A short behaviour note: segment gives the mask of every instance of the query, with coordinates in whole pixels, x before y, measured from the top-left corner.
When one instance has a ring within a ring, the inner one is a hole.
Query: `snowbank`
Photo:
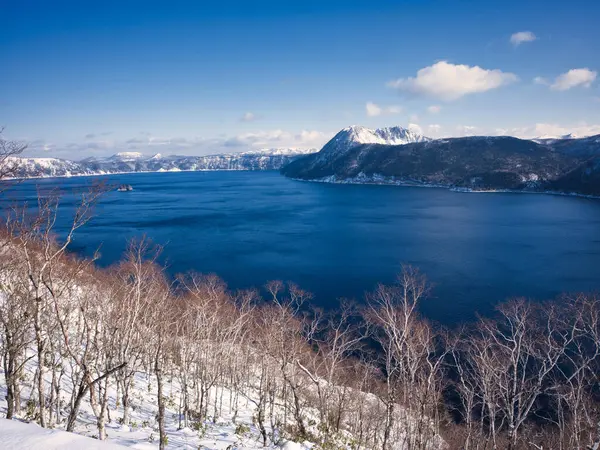
[[[4,419],[0,419],[0,446],[4,449],[9,450],[13,449],[26,450],[30,449],[35,450],[61,450],[65,449],[74,450],[112,450],[123,449],[125,447],[108,442],[104,442],[76,434],[63,431],[44,429],[35,424],[13,421]]]

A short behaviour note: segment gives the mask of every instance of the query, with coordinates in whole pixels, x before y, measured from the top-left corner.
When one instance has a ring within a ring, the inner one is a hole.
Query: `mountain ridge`
[[[45,158],[11,157],[5,163],[16,166],[15,178],[34,178],[102,175],[118,173],[149,172],[184,171],[237,170],[278,170],[296,158],[308,154],[317,149],[260,149],[238,153],[191,156],[174,155],[164,156],[159,153],[149,156],[136,152],[122,152],[106,157],[90,157],[77,161],[58,158]]]
[[[282,168],[281,173],[288,177],[305,180],[351,183],[433,185],[466,190],[554,191],[590,195],[600,195],[600,161],[600,142],[600,135],[583,138],[568,137],[540,142],[508,136],[481,136],[435,139],[413,137],[414,141],[398,145],[374,143],[357,143],[336,139],[339,133],[318,152],[299,158]]]

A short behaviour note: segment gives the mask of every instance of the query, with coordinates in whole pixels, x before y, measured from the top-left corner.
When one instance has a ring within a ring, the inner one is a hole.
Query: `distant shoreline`
[[[502,189],[483,190],[431,183],[420,183],[416,181],[410,181],[388,180],[382,178],[381,180],[359,180],[349,179],[333,180],[329,177],[317,179],[305,179],[282,176],[295,181],[329,184],[372,185],[383,186],[412,187],[446,189],[458,193],[501,193],[524,194],[540,194],[575,197],[599,200],[600,195],[583,194],[572,192],[548,191],[520,190]],[[127,172],[119,172],[63,175],[43,176],[6,178],[0,181],[0,183],[4,182],[49,179],[58,179],[84,177],[100,177],[114,175],[148,174],[206,172],[280,172],[276,169],[268,170],[256,169],[196,169],[194,170],[133,171]]]
[[[279,171],[276,169],[227,169],[201,169],[187,170],[182,169],[180,170],[134,171],[113,172],[99,173],[88,173],[64,175],[52,175],[48,176],[44,175],[39,176],[17,177],[8,177],[0,180],[0,182],[15,181],[39,180],[42,179],[59,179],[85,177],[100,177],[114,175],[146,174],[178,173],[183,172],[189,173],[190,172],[268,172]]]
[[[520,190],[506,189],[496,189],[480,190],[469,188],[457,187],[449,185],[429,183],[421,183],[414,181],[387,180],[383,178],[380,180],[359,180],[349,179],[333,180],[329,177],[318,179],[305,179],[288,177],[295,181],[331,184],[371,185],[406,187],[435,188],[446,189],[458,193],[500,193],[523,194],[540,194],[561,196],[576,197],[598,200],[600,199],[600,195],[583,194],[572,192],[548,191]]]

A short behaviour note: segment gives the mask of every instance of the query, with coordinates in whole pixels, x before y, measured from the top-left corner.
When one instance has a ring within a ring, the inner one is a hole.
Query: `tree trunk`
[[[386,415],[384,435],[382,446],[383,450],[387,450],[391,448],[389,443],[391,435],[391,431],[393,424],[393,418],[395,406],[394,400],[390,397],[386,406]]]
[[[7,388],[6,401],[7,399],[7,408],[6,419],[12,420],[14,413],[15,396],[14,391],[14,386],[12,381],[7,374],[6,376]]]
[[[166,449],[166,444],[167,440],[165,428],[165,404],[163,394],[163,388],[162,371],[159,366],[158,361],[155,365],[155,372],[157,380],[158,392],[158,414],[159,436],[159,449],[162,450]]]
[[[76,422],[77,417],[81,402],[87,391],[87,389],[84,385],[84,381],[82,380],[77,393],[67,420],[67,424],[66,431],[73,433]]]
[[[41,305],[42,298],[36,298],[36,303],[34,325],[37,348],[37,370],[38,374],[37,383],[38,395],[39,417],[39,425],[44,428],[46,427],[45,412],[44,378],[43,380],[44,370],[44,343],[42,335],[41,322]]]
[[[99,416],[97,417],[98,437],[99,440],[106,440],[106,430],[105,426],[107,409],[108,409],[108,376],[104,383],[104,388],[100,387],[101,393],[100,398],[100,407]],[[103,384],[100,382],[100,386]]]
[[[130,417],[131,413],[130,409],[130,398],[129,394],[131,385],[132,377],[126,376],[123,381],[122,391],[123,391],[122,399],[123,407],[123,424],[129,426],[130,422]]]
[[[12,419],[15,412],[15,386],[16,384],[14,380],[15,376],[14,371],[14,360],[13,356],[10,350],[5,352],[4,357],[4,364],[5,380],[7,387],[7,392],[6,396],[7,404],[7,408],[6,419]],[[10,336],[6,335],[6,346],[10,349],[11,343]]]

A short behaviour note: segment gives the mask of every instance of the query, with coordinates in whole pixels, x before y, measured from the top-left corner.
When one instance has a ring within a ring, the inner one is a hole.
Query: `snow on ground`
[[[56,426],[54,430],[44,429],[33,423],[24,423],[26,408],[24,407],[19,420],[8,421],[0,418],[0,449],[73,449],[98,450],[127,447],[137,449],[158,449],[159,434],[156,421],[157,407],[157,388],[153,376],[148,377],[144,374],[137,374],[134,381],[131,420],[130,426],[123,426],[118,422],[123,415],[123,408],[116,405],[116,392],[113,385],[109,390],[109,418],[106,425],[107,441],[103,442],[96,440],[97,432],[96,419],[87,399],[82,405],[74,434],[63,431],[66,419],[66,413],[62,418],[62,424]],[[233,422],[233,412],[229,407],[232,393],[226,389],[211,389],[209,418],[200,424],[189,424],[197,429],[185,428],[179,430],[179,418],[177,412],[177,405],[180,389],[177,380],[166,380],[164,388],[168,406],[165,416],[168,439],[167,449],[206,450],[239,450],[264,449],[259,432],[252,419],[255,413],[253,402],[243,397],[239,398],[237,419]],[[277,445],[272,444],[266,449],[301,450],[309,450],[314,446],[309,443],[282,442]],[[22,391],[24,405],[32,390],[33,364],[29,364],[26,370],[26,386]],[[6,390],[4,374],[0,369],[0,415],[4,416],[6,411]],[[70,388],[65,383],[62,395],[65,404],[69,402]],[[218,405],[222,405],[222,415],[214,414],[219,408],[215,407],[215,397]]]
[[[15,420],[0,419],[0,446],[4,449],[34,450],[38,449],[51,450],[61,450],[65,449],[74,450],[112,450],[122,449],[125,447],[109,442],[104,442],[91,439],[77,434],[56,430],[51,430],[42,428],[35,424],[22,422]]]

